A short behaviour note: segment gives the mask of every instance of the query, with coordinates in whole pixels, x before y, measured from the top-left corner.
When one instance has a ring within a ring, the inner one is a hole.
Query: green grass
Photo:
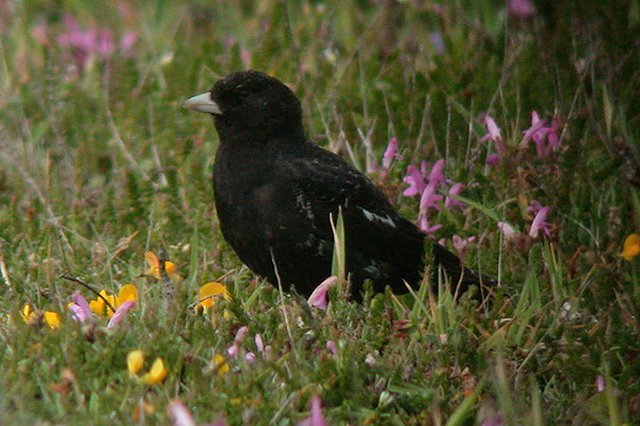
[[[12,1],[0,15],[0,346],[0,424],[168,424],[167,404],[176,398],[186,403],[200,423],[225,417],[230,424],[294,424],[308,416],[309,399],[317,393],[329,424],[474,424],[501,416],[505,424],[633,424],[640,416],[640,285],[638,257],[628,262],[619,257],[625,236],[640,231],[640,96],[640,2],[538,2],[536,16],[527,20],[509,19],[501,1],[395,2],[333,1],[321,2],[235,1],[219,2],[147,2],[109,6],[97,1]],[[347,302],[335,291],[327,313],[309,308],[300,297],[286,297],[251,274],[222,239],[214,209],[210,178],[217,136],[209,118],[179,108],[182,100],[205,90],[225,73],[248,67],[263,70],[290,84],[302,101],[309,135],[364,168],[366,151],[362,135],[369,135],[378,161],[389,138],[397,137],[403,156],[384,179],[373,175],[405,216],[415,219],[418,200],[401,196],[406,165],[445,158],[447,177],[466,184],[467,212],[441,210],[431,221],[444,225],[437,238],[478,235],[465,262],[502,279],[492,304],[479,306],[467,298],[456,304],[448,293],[431,294],[426,286],[407,296],[368,295],[361,304]],[[557,113],[562,129],[561,149],[551,158],[538,160],[533,148],[497,168],[484,165],[490,142],[482,142],[484,111],[494,116],[508,145],[517,146],[534,110],[546,119]],[[73,322],[65,308],[75,291],[93,299],[88,289],[61,277],[65,273],[112,294],[125,282],[137,285],[141,303],[114,332]],[[74,16],[82,27],[112,28],[117,41],[128,30],[139,35],[132,55],[91,60],[80,72],[56,41],[64,13]],[[526,208],[533,199],[552,208],[553,235],[518,245],[506,243],[496,225],[503,220],[525,233],[532,218]],[[128,375],[125,356],[136,348],[147,354],[145,372],[159,355],[170,371],[162,385],[144,386]],[[141,276],[147,249],[174,261],[182,278],[169,293],[165,284]],[[192,312],[199,286],[219,278],[229,286],[233,300],[218,302],[208,316]],[[250,328],[238,357],[229,361],[231,372],[217,375],[213,356],[225,353],[240,326]],[[62,314],[62,326],[56,330],[20,318],[23,304]],[[244,352],[258,353],[252,337],[258,332],[272,348],[271,356],[247,363]],[[37,43],[32,31],[47,24],[48,44]],[[140,417],[133,412],[144,403],[153,408]],[[443,38],[442,52],[431,40],[434,33]],[[335,357],[325,346],[330,339],[338,346]],[[606,385],[601,393],[595,386],[600,374]]]

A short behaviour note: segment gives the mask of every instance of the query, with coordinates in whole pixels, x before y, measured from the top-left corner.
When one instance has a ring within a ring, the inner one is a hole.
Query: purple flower
[[[436,54],[443,54],[445,49],[445,46],[443,38],[442,33],[438,31],[434,31],[429,34],[429,37]]]
[[[600,393],[604,391],[606,386],[606,382],[604,376],[600,375],[599,374],[596,378],[595,383],[597,392]]]
[[[310,403],[310,416],[298,423],[298,426],[326,426],[327,424],[324,418],[322,411],[322,407],[320,398],[316,395],[312,395]]]
[[[529,236],[534,239],[538,238],[540,232],[548,237],[551,235],[551,225],[545,221],[547,217],[551,210],[551,207],[539,207],[536,212],[533,220],[531,224],[529,232]]]
[[[312,293],[308,299],[308,303],[313,306],[322,310],[326,310],[328,305],[328,293],[331,288],[337,284],[338,278],[335,276],[330,276],[317,286]]]
[[[535,14],[535,8],[531,0],[509,0],[508,5],[508,15],[511,17],[524,19],[529,18]]]

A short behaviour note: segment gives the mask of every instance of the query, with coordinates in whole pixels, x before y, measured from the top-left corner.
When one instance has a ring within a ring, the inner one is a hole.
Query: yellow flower
[[[127,356],[127,367],[129,372],[132,377],[138,374],[142,368],[144,363],[144,358],[145,360],[144,354],[142,350],[132,350]]]
[[[144,271],[143,275],[153,277],[160,280],[162,276],[161,272],[160,261],[156,255],[152,251],[148,251],[144,253],[145,259],[149,267]],[[165,259],[164,264],[164,271],[169,278],[173,281],[178,281],[182,279],[175,271],[176,267],[174,263]]]
[[[98,293],[102,296],[90,301],[89,306],[92,312],[98,316],[106,316],[111,318],[115,312],[106,304],[105,299],[115,310],[126,301],[131,301],[138,302],[138,290],[133,284],[126,284],[121,287],[117,296],[107,293],[106,290],[102,290]]]
[[[218,375],[221,376],[227,373],[230,369],[230,365],[225,361],[225,357],[217,353],[214,357],[214,362],[216,366]]]
[[[154,385],[161,384],[166,377],[168,373],[167,369],[162,358],[158,357],[155,360],[151,368],[142,378],[142,383],[149,385]]]
[[[640,254],[640,235],[633,233],[628,236],[625,240],[623,246],[623,250],[621,256],[628,261],[631,261],[632,259]]]
[[[168,373],[166,366],[162,358],[157,357],[152,365],[150,370],[139,379],[141,383],[149,385],[157,385],[162,383],[166,377]],[[127,366],[130,376],[136,377],[143,367],[145,358],[144,352],[138,349],[130,352],[127,356]]]
[[[109,306],[116,308],[116,297],[113,295],[107,293],[106,290],[101,290],[99,293],[101,297],[97,297],[97,298],[89,302],[89,306],[91,310],[95,315],[100,316],[108,316],[109,318],[114,314],[113,310]]]
[[[122,304],[127,301],[131,301],[138,302],[138,290],[134,285],[130,284],[124,284],[120,289],[118,295],[116,308]]]
[[[60,315],[56,312],[50,311],[38,312],[34,310],[31,304],[26,303],[21,310],[21,315],[24,322],[33,325],[40,325],[42,320],[50,329],[58,329],[61,325],[61,319]]]
[[[45,323],[49,326],[50,329],[57,329],[59,328],[61,324],[61,320],[60,315],[56,312],[49,311],[45,311],[44,314],[44,319]]]
[[[21,312],[22,317],[24,322],[28,322],[36,315],[33,309],[31,304],[27,303],[22,307]]]
[[[200,287],[198,293],[196,311],[204,310],[213,306],[216,298],[222,296],[227,300],[231,300],[231,295],[226,286],[218,282],[209,282]]]

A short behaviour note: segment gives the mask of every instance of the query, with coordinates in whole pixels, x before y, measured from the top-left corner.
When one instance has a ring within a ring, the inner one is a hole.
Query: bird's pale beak
[[[221,115],[223,114],[218,104],[211,100],[210,92],[206,92],[201,94],[194,96],[187,100],[183,102],[182,106],[186,108],[195,110],[200,112],[213,114],[216,115]]]

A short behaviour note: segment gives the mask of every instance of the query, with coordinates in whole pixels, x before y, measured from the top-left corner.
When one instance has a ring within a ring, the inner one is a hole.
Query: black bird
[[[330,275],[334,242],[329,216],[336,220],[339,207],[342,212],[345,228],[346,268],[351,280],[353,295],[358,299],[364,280],[371,280],[376,291],[383,291],[388,284],[395,293],[407,292],[405,281],[415,289],[419,286],[425,263],[425,235],[412,223],[399,215],[385,197],[370,180],[338,156],[317,146],[305,136],[300,102],[291,90],[277,79],[256,71],[243,71],[230,74],[215,83],[210,91],[193,97],[184,103],[184,107],[211,114],[220,140],[215,159],[213,181],[216,208],[223,236],[244,263],[257,274],[277,286],[279,278],[286,291],[292,286],[307,297],[318,284]],[[439,244],[432,243],[432,258],[449,276],[454,287],[462,294],[470,285],[492,285],[492,281],[462,266],[458,258]]]

